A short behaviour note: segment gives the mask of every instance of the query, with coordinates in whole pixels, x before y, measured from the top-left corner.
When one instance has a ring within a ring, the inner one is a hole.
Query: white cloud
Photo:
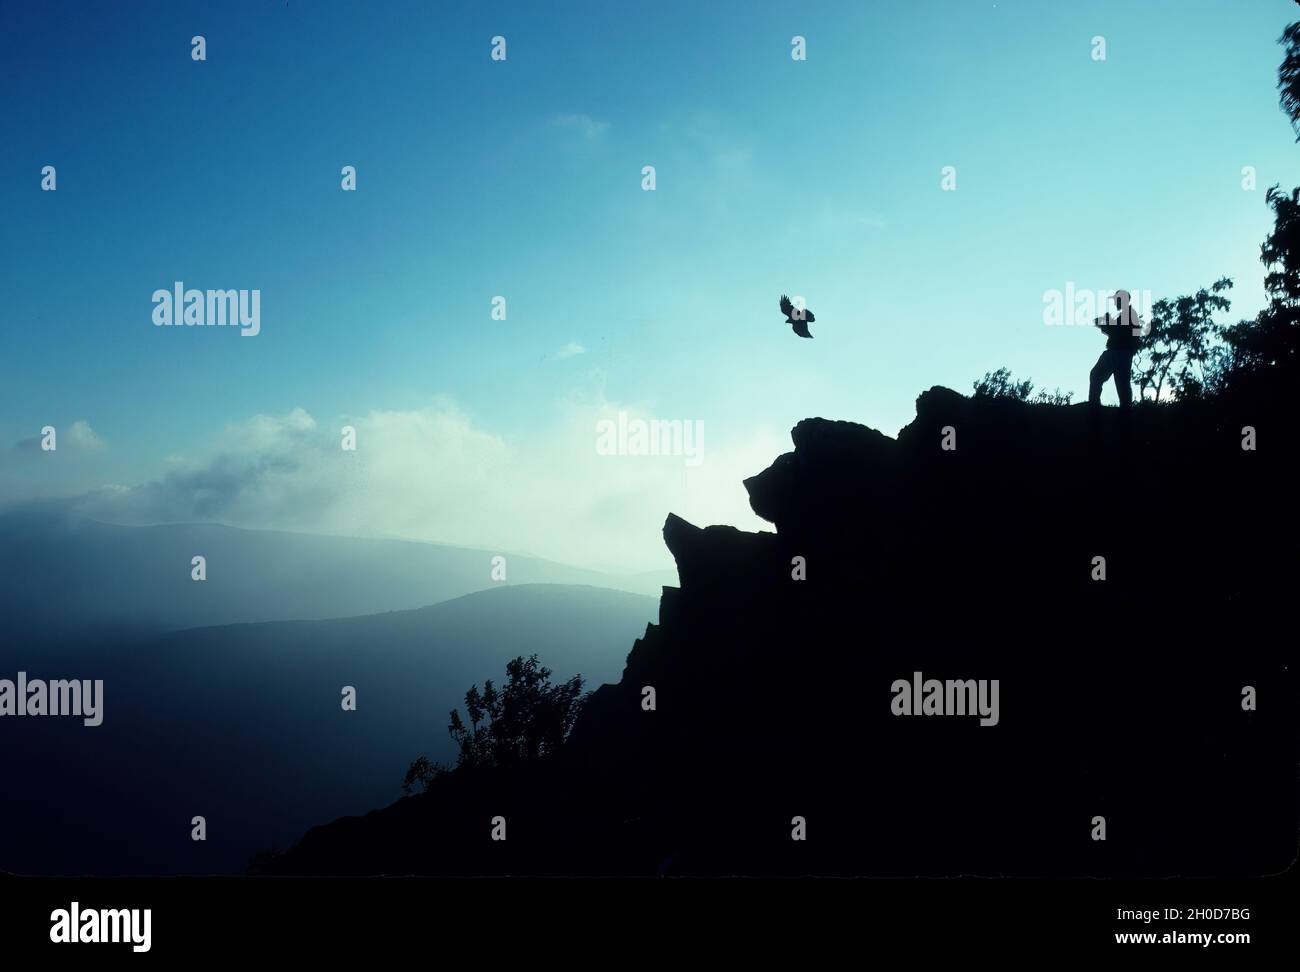
[[[551,356],[555,360],[560,360],[571,357],[584,354],[588,351],[584,346],[576,342],[570,341]]]
[[[729,523],[745,529],[771,529],[750,511],[742,480],[767,467],[790,443],[773,435],[743,438],[704,419],[703,462],[689,467],[683,457],[596,454],[597,422],[623,411],[632,417],[693,420],[691,416],[659,414],[605,400],[563,400],[545,433],[510,440],[482,429],[446,400],[410,411],[375,410],[359,417],[319,422],[301,407],[281,416],[257,415],[227,427],[207,449],[172,461],[158,478],[126,489],[118,483],[82,495],[72,507],[91,516],[122,522],[212,521],[255,528],[411,538],[532,554],[575,565],[640,570],[672,567],[660,531],[670,511],[698,524]],[[357,451],[341,450],[341,427],[355,426]]]
[[[85,420],[77,420],[69,428],[64,438],[72,443],[74,447],[81,451],[98,451],[105,448],[105,444]]]

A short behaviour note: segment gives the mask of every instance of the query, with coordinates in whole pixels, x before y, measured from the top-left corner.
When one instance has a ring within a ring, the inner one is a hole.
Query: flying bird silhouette
[[[782,294],[779,304],[781,312],[786,315],[786,323],[791,324],[794,333],[801,337],[812,338],[807,325],[815,320],[814,313],[805,309],[796,309],[787,296]]]

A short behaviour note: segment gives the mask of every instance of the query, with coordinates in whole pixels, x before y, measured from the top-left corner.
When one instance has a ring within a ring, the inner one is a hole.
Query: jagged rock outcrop
[[[936,387],[918,398],[916,418],[893,439],[857,424],[808,418],[792,430],[794,449],[745,482],[753,509],[776,527],[774,534],[695,526],[669,514],[663,536],[678,565],[680,586],[663,592],[659,619],[631,649],[621,681],[595,691],[561,754],[522,769],[452,773],[423,794],[367,816],[314,829],[294,850],[257,866],[278,873],[419,873],[1258,874],[1286,868],[1297,850],[1296,697],[1287,630],[1297,523],[1286,466],[1297,435],[1288,410],[1251,401],[1140,407],[1131,414],[967,397]],[[970,714],[897,714],[900,680],[909,683],[927,679],[997,683],[996,725]],[[488,820],[500,814],[509,820],[509,841],[490,842]],[[1244,426],[1256,428],[1258,449],[1242,449]],[[796,816],[805,820],[807,840],[791,839]],[[1253,712],[1242,707],[1247,686],[1260,700]],[[1106,818],[1106,841],[1093,840],[1098,816]]]

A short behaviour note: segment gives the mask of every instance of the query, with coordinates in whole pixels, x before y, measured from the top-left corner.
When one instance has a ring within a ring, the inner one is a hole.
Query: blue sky
[[[1227,274],[1235,278],[1233,321],[1263,305],[1258,246],[1270,226],[1263,190],[1300,181],[1293,138],[1276,101],[1277,38],[1297,8],[1279,2],[1006,2],[316,3],[6,4],[0,19],[0,199],[5,319],[0,335],[0,500],[66,496],[91,515],[130,520],[211,519],[251,526],[417,537],[500,547],[588,565],[639,569],[667,562],[658,531],[666,513],[755,528],[740,482],[788,447],[788,429],[811,414],[860,421],[892,434],[910,419],[916,394],[936,383],[962,389],[996,366],[1080,394],[1103,341],[1092,329],[1043,326],[1043,292],[1067,286],[1183,294]],[[262,333],[152,326],[150,295],[179,279],[191,287],[261,289]],[[594,421],[618,413],[705,423],[705,462],[693,469],[672,458],[594,456]],[[812,341],[795,339],[775,309],[781,292],[803,295],[817,317]],[[48,424],[70,431],[57,458],[20,448]],[[338,428],[349,421],[361,431],[357,455],[338,456]],[[57,166],[58,191],[40,192],[40,168]],[[358,191],[340,190],[340,168],[357,167]],[[494,34],[507,38],[507,61],[488,58]],[[190,37],[206,37],[207,61],[191,61]],[[807,37],[807,61],[791,61],[792,36]],[[657,190],[641,191],[641,166],[656,166]],[[957,191],[939,189],[945,165],[957,167]],[[490,319],[494,295],[507,297],[507,321]],[[1255,166],[1258,189],[1242,190],[1242,167]],[[1106,37],[1106,61],[1090,57],[1095,35]]]

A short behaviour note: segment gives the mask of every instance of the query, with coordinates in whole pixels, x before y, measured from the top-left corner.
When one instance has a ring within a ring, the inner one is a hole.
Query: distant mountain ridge
[[[607,574],[502,552],[401,540],[369,539],[244,529],[212,524],[118,526],[64,513],[15,511],[0,514],[0,612],[6,619],[4,637],[34,641],[76,640],[93,633],[127,635],[184,628],[275,620],[338,618],[416,608],[502,585],[491,577],[493,556],[506,556],[506,583],[587,585],[656,596],[664,583],[674,583],[671,572],[628,575]],[[205,556],[207,579],[201,582],[191,579],[191,557]]]
[[[398,797],[406,766],[421,753],[436,761],[454,762],[455,748],[447,732],[448,714],[472,684],[502,677],[507,660],[537,652],[561,679],[581,673],[592,688],[617,677],[629,645],[656,616],[653,598],[600,588],[558,585],[505,585],[417,609],[341,619],[271,622],[194,629],[138,638],[95,639],[50,652],[30,650],[26,644],[0,643],[0,678],[13,679],[18,670],[34,677],[104,679],[103,724],[91,729],[75,718],[6,717],[1,721],[0,778],[6,780],[0,834],[0,869],[18,873],[93,874],[240,873],[254,853],[285,845],[313,822],[382,805]],[[191,820],[196,814],[206,818],[207,841],[190,840]],[[356,689],[356,711],[342,711],[342,687]]]

